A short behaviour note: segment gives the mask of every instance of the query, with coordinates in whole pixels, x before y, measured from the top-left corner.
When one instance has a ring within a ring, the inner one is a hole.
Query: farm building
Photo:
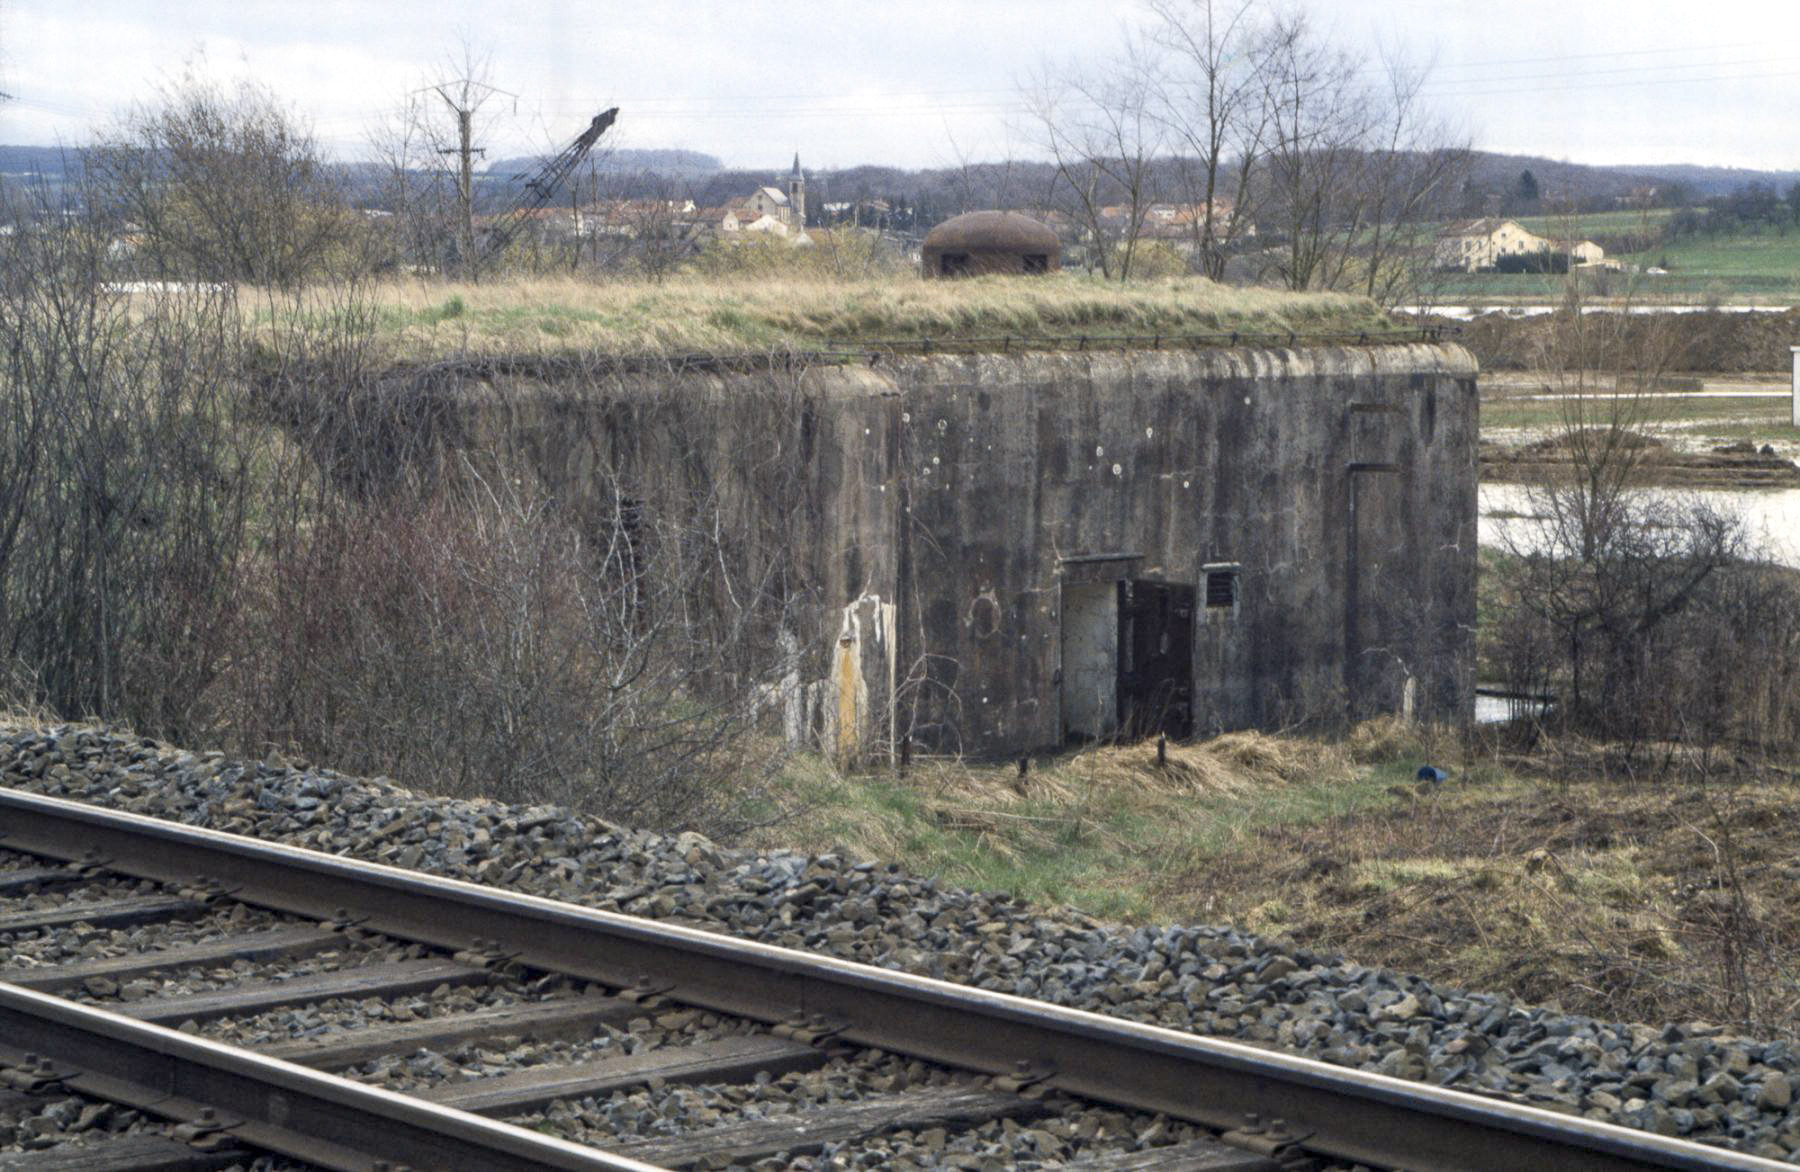
[[[1604,261],[1604,249],[1591,240],[1554,240],[1534,234],[1515,221],[1489,217],[1452,225],[1439,233],[1433,250],[1433,266],[1440,270],[1474,272],[1493,271],[1508,257],[1555,256],[1566,258],[1568,265],[1595,266]]]

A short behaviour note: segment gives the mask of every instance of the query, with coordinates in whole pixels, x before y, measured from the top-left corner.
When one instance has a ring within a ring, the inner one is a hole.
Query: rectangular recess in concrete
[[[1062,647],[1061,688],[1064,738],[1077,737],[1099,739],[1112,736],[1117,728],[1118,659],[1119,652],[1118,583],[1116,579],[1094,582],[1062,583]]]

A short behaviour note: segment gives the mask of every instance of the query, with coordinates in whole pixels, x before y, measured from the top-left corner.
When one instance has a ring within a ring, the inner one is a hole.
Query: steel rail
[[[370,1086],[10,984],[0,982],[0,1055],[20,1083],[41,1083],[46,1091],[61,1088],[133,1106],[186,1124],[195,1138],[238,1142],[343,1172],[367,1172],[382,1160],[415,1168],[528,1172],[533,1169],[583,1170],[587,1172],[656,1172],[654,1166],[380,1088]]]
[[[1479,1172],[1608,1172],[1629,1169],[1779,1169],[1788,1165],[1737,1152],[1163,1028],[726,936],[62,800],[0,789],[0,843],[51,857],[73,859],[97,849],[111,870],[167,883],[201,874],[232,887],[233,899],[321,919],[349,910],[369,929],[446,948],[459,948],[482,936],[529,966],[619,987],[637,986],[688,1004],[770,1022],[940,1063],[1052,1086],[1080,1097],[1173,1116],[1223,1130],[1243,1127],[1247,1116],[1285,1120],[1308,1150],[1376,1166]]]

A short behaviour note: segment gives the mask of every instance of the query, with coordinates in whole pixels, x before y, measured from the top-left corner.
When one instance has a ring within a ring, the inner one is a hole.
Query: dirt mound
[[[1652,437],[1628,432],[1626,443],[1642,452],[1640,471],[1647,483],[1663,487],[1708,488],[1792,488],[1800,485],[1800,466],[1777,455],[1772,447],[1740,442],[1701,452],[1681,452]],[[1513,447],[1484,441],[1480,447],[1481,479],[1488,482],[1535,483],[1566,473],[1577,457],[1566,436],[1557,435]]]
[[[1569,458],[1572,453],[1569,437],[1561,435],[1554,435],[1531,442],[1518,449],[1521,454],[1530,458]],[[1664,449],[1667,445],[1660,439],[1637,432],[1626,431],[1616,440],[1620,447],[1636,450]]]
[[[1800,309],[1780,312],[1739,312],[1707,311],[1681,314],[1631,315],[1620,326],[1626,333],[1627,346],[1648,350],[1668,348],[1668,369],[1698,373],[1739,373],[1785,371],[1791,366],[1790,346],[1800,339]],[[1447,336],[1469,348],[1484,370],[1532,370],[1549,345],[1559,314],[1520,318],[1496,311],[1465,322],[1433,317],[1421,319],[1421,324],[1447,326]]]

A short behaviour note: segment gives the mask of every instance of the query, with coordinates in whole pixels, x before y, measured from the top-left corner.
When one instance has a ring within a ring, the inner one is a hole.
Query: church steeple
[[[787,184],[789,201],[792,208],[796,228],[805,228],[805,181],[797,151],[796,151]]]

